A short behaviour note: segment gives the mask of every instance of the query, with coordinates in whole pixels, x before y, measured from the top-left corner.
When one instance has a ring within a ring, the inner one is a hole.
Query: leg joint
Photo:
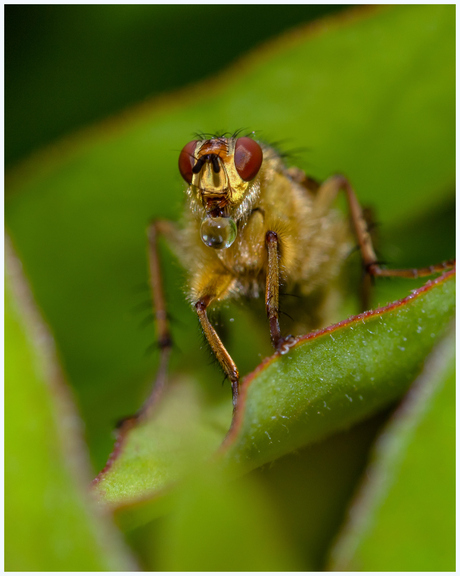
[[[274,244],[278,243],[278,235],[276,232],[269,230],[266,234],[266,243],[269,244]]]
[[[158,346],[160,349],[164,349],[171,348],[173,343],[172,344],[172,339],[170,335],[166,334],[164,335],[158,339]]]
[[[210,297],[204,297],[206,298],[202,298],[195,303],[195,308],[198,314],[203,313],[205,312],[208,306],[210,301]]]
[[[349,181],[347,177],[344,175],[340,173],[337,173],[333,175],[332,178],[335,179],[340,187],[345,187],[349,185]]]

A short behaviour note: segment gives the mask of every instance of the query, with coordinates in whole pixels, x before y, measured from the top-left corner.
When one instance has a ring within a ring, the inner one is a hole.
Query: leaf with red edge
[[[404,299],[377,310],[364,313],[313,334],[300,338],[290,347],[266,360],[243,384],[240,407],[227,440],[227,459],[252,469],[300,447],[348,427],[396,400],[405,392],[422,368],[425,359],[454,316],[455,298],[454,272],[449,272],[415,291]]]
[[[237,467],[238,473],[252,469],[301,447],[342,430],[368,417],[402,396],[420,371],[429,352],[443,334],[454,316],[455,294],[455,274],[453,270],[428,283],[405,298],[380,309],[362,314],[318,332],[299,338],[284,354],[278,353],[267,359],[243,381],[239,406],[230,431],[217,454],[216,464],[232,468]],[[153,419],[126,433],[119,452],[109,468],[98,479],[96,492],[115,507],[123,507],[123,515],[130,524],[142,523],[157,515],[156,505],[159,495],[212,456],[223,434],[223,426],[228,416],[228,406],[219,414],[205,411],[191,381],[187,394],[186,387],[174,387]]]

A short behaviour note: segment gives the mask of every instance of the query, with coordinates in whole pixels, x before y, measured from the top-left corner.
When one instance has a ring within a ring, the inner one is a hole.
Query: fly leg
[[[162,282],[161,268],[158,250],[158,238],[161,234],[174,245],[178,231],[172,222],[158,220],[152,222],[147,229],[148,243],[149,282],[151,291],[154,317],[156,322],[156,328],[157,342],[160,353],[159,365],[151,393],[139,411],[133,417],[122,420],[123,425],[127,420],[133,423],[137,420],[150,416],[158,402],[166,383],[168,363],[172,347],[172,342]]]
[[[229,380],[232,388],[233,406],[234,412],[237,405],[239,390],[239,373],[235,363],[226,349],[213,326],[210,322],[207,314],[207,310],[211,303],[224,295],[228,290],[233,282],[233,278],[228,275],[215,275],[211,280],[207,287],[203,289],[201,294],[195,304],[195,308],[202,328],[205,336],[212,350]]]
[[[269,322],[270,333],[272,344],[276,350],[281,342],[281,335],[279,321],[279,285],[280,281],[279,262],[279,248],[278,235],[272,231],[267,231],[265,239],[268,255],[268,266],[266,280],[266,288],[265,299],[266,311]]]
[[[265,240],[268,256],[265,299],[266,311],[269,322],[271,341],[274,349],[280,351],[285,343],[289,343],[294,340],[292,336],[281,337],[279,321],[279,289],[280,285],[279,246],[279,242],[277,233],[273,231],[268,231],[265,236]]]
[[[169,239],[175,232],[174,224],[170,222],[158,220],[151,223],[147,229],[148,243],[149,281],[152,296],[154,317],[156,321],[157,343],[160,353],[160,360],[158,369],[151,393],[140,410],[135,416],[139,418],[150,415],[153,409],[157,404],[166,383],[168,363],[172,347],[172,342],[162,282],[161,268],[158,250],[158,236],[162,235]]]
[[[364,215],[355,193],[350,183],[347,178],[341,175],[335,175],[323,183],[317,193],[317,208],[320,214],[327,211],[341,190],[345,192],[350,212],[353,227],[359,246],[365,270],[369,276],[379,276],[412,278],[416,278],[431,275],[455,267],[455,260],[450,260],[432,266],[416,269],[390,269],[382,268],[377,259]]]

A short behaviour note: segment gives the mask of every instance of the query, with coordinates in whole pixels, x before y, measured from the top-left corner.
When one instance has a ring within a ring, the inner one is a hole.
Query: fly
[[[311,329],[326,323],[340,290],[339,274],[352,247],[357,241],[367,277],[390,276],[414,278],[433,274],[454,266],[455,260],[421,269],[386,269],[378,262],[362,209],[348,179],[342,175],[334,175],[320,185],[299,169],[286,167],[280,154],[273,148],[248,136],[236,137],[217,136],[193,140],[182,149],[179,156],[179,171],[186,184],[186,208],[181,228],[168,221],[157,220],[150,224],[148,231],[150,279],[161,355],[157,378],[151,395],[137,416],[146,415],[155,404],[166,381],[167,364],[171,349],[171,339],[161,278],[157,241],[159,235],[166,236],[187,272],[187,297],[198,317],[205,337],[231,384],[234,411],[238,404],[240,374],[236,365],[208,318],[208,310],[226,301],[243,297],[264,298],[271,341],[275,350],[283,352],[294,338],[282,334],[279,317],[280,286],[303,297],[306,305],[295,313],[298,329]],[[350,220],[334,208],[334,202],[341,191],[345,194],[350,214]]]

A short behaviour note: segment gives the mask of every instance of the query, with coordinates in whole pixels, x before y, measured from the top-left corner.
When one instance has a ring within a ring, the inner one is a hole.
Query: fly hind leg
[[[450,260],[432,266],[416,269],[392,269],[382,268],[377,259],[364,215],[355,193],[348,179],[342,175],[335,175],[323,183],[317,193],[316,207],[319,215],[327,212],[340,191],[345,192],[349,208],[354,232],[357,239],[366,273],[370,276],[377,276],[415,278],[427,276],[447,270],[455,266],[455,260]]]

